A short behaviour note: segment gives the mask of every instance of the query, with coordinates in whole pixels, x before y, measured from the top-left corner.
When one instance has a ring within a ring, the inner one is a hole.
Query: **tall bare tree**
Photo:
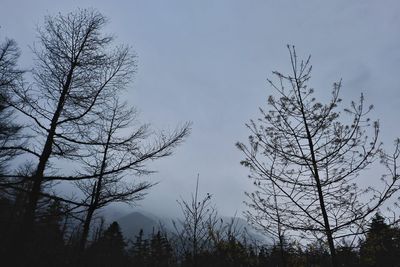
[[[261,110],[261,117],[256,121],[251,121],[247,126],[251,133],[248,146],[242,143],[237,143],[237,147],[244,153],[245,157],[241,164],[248,167],[258,189],[254,194],[250,194],[250,206],[257,211],[269,214],[268,219],[286,228],[325,237],[330,250],[332,266],[337,266],[335,246],[335,239],[348,235],[360,233],[359,223],[376,211],[379,207],[399,189],[399,176],[383,177],[383,186],[379,189],[373,188],[361,189],[355,182],[355,178],[363,178],[359,175],[378,157],[381,147],[378,141],[379,126],[377,122],[372,122],[366,117],[372,106],[365,108],[362,94],[359,103],[351,102],[350,108],[338,112],[338,106],[341,102],[339,95],[341,83],[334,83],[331,100],[325,104],[317,102],[313,95],[314,90],[308,86],[311,71],[310,56],[304,61],[298,59],[294,47],[288,46],[292,71],[289,75],[273,72],[277,82],[268,81],[278,96],[268,96],[269,111]]]
[[[31,86],[13,88],[11,105],[32,122],[30,129],[35,134],[35,138],[22,150],[31,154],[36,165],[30,176],[23,178],[32,185],[28,191],[28,202],[25,209],[23,219],[23,231],[27,233],[31,232],[39,197],[43,195],[43,187],[52,181],[62,179],[63,175],[53,168],[57,159],[74,160],[84,157],[82,147],[91,142],[88,138],[101,106],[108,102],[109,97],[116,94],[127,85],[135,69],[135,63],[134,56],[128,47],[122,46],[113,46],[113,37],[101,33],[107,19],[101,14],[92,10],[79,10],[65,15],[51,16],[46,17],[44,26],[38,30],[39,44],[33,48],[36,58],[33,73],[34,82]]]
[[[80,159],[85,163],[85,168],[81,175],[96,175],[94,179],[81,180],[76,182],[77,187],[82,191],[85,197],[84,202],[88,208],[85,216],[79,250],[83,251],[87,240],[91,222],[96,211],[110,203],[119,202],[131,204],[143,198],[147,190],[155,184],[147,181],[138,181],[138,177],[151,173],[151,172],[146,166],[147,162],[171,155],[174,148],[182,142],[183,138],[188,134],[189,128],[189,124],[183,127],[170,134],[160,134],[156,135],[151,133],[148,125],[142,125],[138,124],[135,110],[127,107],[127,103],[121,103],[116,96],[113,100],[104,105],[97,124],[92,130],[97,133],[93,136],[93,143],[97,143],[101,145],[89,146],[90,155],[92,156]]]
[[[44,138],[38,147],[38,164],[31,178],[33,183],[29,196],[29,201],[25,214],[25,226],[28,230],[33,223],[36,206],[43,182],[45,182],[45,171],[49,166],[49,160],[53,157],[72,159],[82,157],[79,153],[79,145],[90,132],[90,127],[93,122],[93,114],[98,111],[97,109],[107,101],[107,97],[111,94],[115,94],[126,85],[134,70],[135,66],[134,58],[127,47],[110,48],[113,38],[104,35],[100,32],[106,22],[105,18],[96,11],[81,10],[77,12],[46,18],[45,25],[39,32],[41,47],[36,49],[37,63],[33,73],[36,82],[33,88],[23,91],[16,91],[19,101],[16,108],[35,122],[35,131]]]
[[[0,173],[4,172],[4,167],[9,160],[14,157],[18,150],[21,126],[15,124],[15,117],[12,110],[8,104],[11,91],[22,84],[22,79],[23,71],[18,68],[17,63],[20,53],[20,52],[15,41],[7,38],[3,43],[0,44]],[[2,184],[2,180],[0,184]]]

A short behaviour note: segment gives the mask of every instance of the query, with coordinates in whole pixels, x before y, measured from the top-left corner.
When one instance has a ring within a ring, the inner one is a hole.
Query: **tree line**
[[[233,224],[223,223],[210,203],[211,195],[199,198],[197,185],[191,200],[179,202],[184,220],[174,222],[175,235],[156,230],[149,238],[141,232],[129,242],[124,239],[116,222],[107,227],[96,224],[97,213],[106,206],[116,202],[132,204],[142,199],[154,184],[142,178],[153,172],[148,166],[150,162],[170,155],[190,134],[190,123],[179,126],[172,132],[156,132],[147,124],[140,123],[136,110],[122,99],[137,68],[136,55],[129,46],[115,44],[114,36],[103,33],[107,19],[96,10],[79,9],[73,12],[45,17],[43,26],[38,29],[37,43],[32,47],[35,65],[30,71],[18,67],[20,51],[14,39],[6,39],[0,45],[0,180],[2,258],[13,266],[283,266],[397,266],[399,245],[396,209],[392,204],[399,189],[399,176],[397,172],[397,160],[400,154],[400,140],[396,139],[393,153],[387,152],[379,140],[380,124],[368,118],[373,106],[365,107],[364,96],[343,110],[340,96],[341,82],[334,83],[328,103],[317,102],[313,88],[309,86],[312,68],[309,57],[304,60],[299,59],[293,46],[288,45],[291,73],[272,72],[276,80],[267,80],[275,93],[267,99],[268,110],[260,107],[261,117],[247,124],[250,134],[247,144],[242,142],[236,144],[245,157],[241,163],[250,170],[249,178],[254,182],[255,192],[246,192],[249,210],[245,214],[249,222],[261,232],[273,238],[274,244],[255,244],[239,235]],[[365,186],[366,171],[378,161],[382,163],[386,172],[370,186]],[[74,193],[61,193],[59,183],[74,186]],[[382,217],[382,208],[387,206],[394,215],[392,219]]]
[[[286,237],[282,243],[262,243],[251,238],[244,229],[237,226],[234,219],[225,223],[215,216],[215,209],[201,209],[210,206],[210,195],[206,195],[196,203],[191,200],[185,202],[182,211],[184,213],[183,220],[175,223],[177,227],[175,232],[165,231],[162,227],[155,229],[147,236],[141,229],[136,235],[129,237],[124,237],[117,222],[107,225],[102,221],[96,223],[90,239],[83,252],[79,253],[82,231],[68,224],[68,214],[64,211],[65,206],[58,201],[52,201],[37,221],[34,242],[33,246],[22,254],[19,249],[10,255],[9,243],[14,237],[15,233],[10,231],[10,224],[13,220],[15,204],[2,197],[1,202],[0,240],[2,263],[8,266],[102,266],[175,267],[210,266],[221,267],[225,266],[240,267],[285,266],[329,266],[331,262],[329,248],[326,243],[319,240],[305,243],[300,239],[293,239]],[[365,238],[360,238],[354,245],[344,241],[336,246],[336,259],[339,266],[359,267],[380,266],[398,266],[398,259],[400,251],[400,228],[392,226],[386,222],[384,217],[377,213],[367,227]]]

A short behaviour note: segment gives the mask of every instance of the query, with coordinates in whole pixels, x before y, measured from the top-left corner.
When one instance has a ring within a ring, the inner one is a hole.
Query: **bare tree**
[[[33,72],[34,83],[30,86],[13,88],[13,97],[9,102],[12,107],[32,121],[30,129],[35,135],[28,144],[19,149],[30,154],[36,164],[30,175],[15,174],[13,178],[20,179],[21,184],[27,181],[31,185],[27,191],[28,199],[23,215],[22,234],[23,238],[28,240],[33,227],[39,198],[43,197],[61,200],[76,206],[84,206],[96,209],[114,200],[128,201],[136,199],[141,194],[135,194],[151,185],[146,183],[119,188],[106,183],[109,181],[120,182],[126,171],[144,172],[143,166],[148,161],[169,155],[172,151],[189,132],[189,124],[185,125],[169,135],[162,135],[151,145],[138,147],[140,139],[146,135],[146,127],[141,128],[131,136],[121,140],[116,137],[114,131],[123,127],[129,120],[129,111],[118,113],[117,109],[112,109],[115,113],[113,119],[121,124],[106,124],[113,120],[105,117],[104,110],[129,83],[136,68],[135,56],[127,46],[113,46],[113,37],[101,33],[107,19],[95,10],[80,10],[63,15],[46,17],[44,26],[38,30],[39,36],[38,46],[34,47],[36,62]],[[57,196],[54,192],[49,193],[43,192],[47,185],[51,190],[53,182],[84,180],[96,179],[92,184],[92,190],[86,202],[79,202]],[[62,174],[56,166],[60,161],[67,162],[73,166],[77,166],[77,162],[85,162],[94,168],[92,173],[81,172],[78,167]],[[103,131],[95,131],[102,122],[98,120],[106,120],[103,125],[110,127]],[[103,158],[91,157],[97,148]],[[109,151],[113,151],[116,157],[111,160]],[[104,190],[110,190],[107,196],[103,195]]]
[[[382,180],[388,187],[391,180],[396,180],[400,178],[399,169],[400,147],[400,138],[396,138],[394,142],[394,149],[392,153],[385,151],[381,151],[381,163],[386,168],[387,173],[383,175]],[[398,199],[392,203],[394,205],[387,205],[387,209],[390,214],[390,216],[386,214],[386,218],[390,220],[390,225],[394,225],[398,226],[400,221],[400,217],[398,213],[399,206],[399,202],[400,198],[396,198]],[[377,191],[374,193],[379,194],[379,192]]]
[[[44,185],[58,179],[63,176],[52,167],[55,159],[73,160],[84,157],[81,147],[90,135],[90,129],[96,118],[95,114],[99,112],[99,108],[108,101],[109,96],[115,94],[126,86],[135,68],[134,57],[127,46],[111,47],[114,38],[100,33],[106,22],[104,15],[92,10],[79,10],[66,15],[50,16],[46,17],[43,28],[38,30],[39,36],[38,46],[34,48],[36,59],[33,74],[35,83],[26,88],[19,87],[14,89],[11,105],[32,122],[31,131],[37,135],[23,150],[31,155],[37,163],[32,175],[23,178],[30,181],[32,185],[28,193],[28,202],[25,209],[23,231],[27,233],[31,231],[35,216],[36,207]]]
[[[365,109],[362,94],[359,103],[351,102],[351,108],[344,110],[344,114],[337,110],[341,101],[339,94],[341,83],[334,83],[331,100],[326,104],[318,103],[313,95],[314,90],[307,86],[311,74],[310,56],[304,61],[298,60],[294,47],[288,46],[289,50],[292,70],[290,75],[273,72],[278,82],[268,81],[279,95],[268,97],[269,111],[260,110],[262,117],[256,121],[251,121],[247,126],[251,132],[248,146],[237,142],[237,147],[243,152],[246,158],[241,163],[248,167],[258,189],[254,194],[250,194],[250,206],[257,211],[269,214],[268,219],[286,228],[325,237],[330,250],[332,266],[337,266],[334,240],[345,236],[359,233],[359,223],[368,217],[399,189],[398,177],[383,178],[384,184],[380,190],[370,187],[365,190],[361,189],[354,181],[379,155],[381,148],[378,140],[379,126],[377,122],[372,122],[366,117],[372,106]],[[347,125],[341,119],[346,114],[350,118]],[[265,193],[272,196],[263,197]]]
[[[198,266],[198,257],[200,253],[205,251],[210,248],[212,240],[211,232],[213,232],[218,222],[217,213],[215,209],[211,204],[211,195],[207,193],[204,198],[199,199],[199,175],[197,178],[195,191],[189,202],[184,200],[178,201],[179,204],[183,213],[183,221],[173,222],[176,234],[176,241],[179,249],[178,253],[182,253],[191,260],[193,266]]]
[[[110,203],[119,202],[130,204],[142,199],[148,189],[155,184],[147,181],[135,181],[135,178],[152,172],[145,167],[147,162],[171,155],[174,148],[181,143],[184,137],[188,134],[189,128],[188,124],[172,133],[167,135],[163,134],[155,135],[150,132],[148,125],[138,125],[135,110],[127,107],[127,103],[120,103],[116,96],[112,101],[103,106],[102,112],[99,115],[99,119],[96,127],[93,127],[92,131],[96,132],[92,141],[102,145],[90,146],[89,150],[92,156],[80,159],[84,162],[85,170],[80,174],[83,176],[87,174],[96,176],[96,179],[80,180],[76,182],[77,187],[82,191],[85,197],[84,202],[88,208],[87,209],[84,221],[79,251],[83,252],[87,240],[91,222],[96,211]],[[131,134],[126,135],[127,131]]]
[[[7,39],[2,43],[0,45],[0,173],[5,171],[4,169],[7,162],[16,155],[19,144],[21,126],[15,124],[15,117],[13,112],[8,103],[10,96],[10,92],[15,88],[21,85],[22,79],[23,71],[18,68],[17,61],[20,55],[20,52],[14,40]]]
[[[279,193],[274,183],[272,183],[268,186],[261,186],[262,181],[254,177],[250,177],[255,179],[254,184],[258,189],[254,192],[249,193],[245,191],[245,193],[249,200],[244,203],[253,210],[244,212],[249,223],[255,228],[273,239],[274,243],[278,245],[280,252],[280,259],[283,267],[286,267],[285,245],[287,237],[287,228],[282,221],[286,212],[286,210],[278,203]],[[275,173],[274,164],[276,158],[272,155],[271,160],[270,173]]]

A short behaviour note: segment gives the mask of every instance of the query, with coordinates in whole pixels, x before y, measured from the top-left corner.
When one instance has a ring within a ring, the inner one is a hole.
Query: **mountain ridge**
[[[147,211],[135,210],[135,211],[116,217],[109,216],[105,219],[108,224],[115,220],[120,225],[121,231],[125,239],[133,241],[135,240],[141,230],[143,230],[143,237],[149,237],[153,233],[160,231],[165,232],[169,235],[177,234],[173,222],[176,222],[179,229],[181,218],[171,218],[158,216]],[[263,243],[270,243],[273,241],[270,237],[263,235],[257,231],[250,225],[247,222],[244,218],[238,217],[221,216],[217,219],[221,221],[221,225],[227,225],[231,224],[235,231],[240,233],[245,232],[250,238]]]

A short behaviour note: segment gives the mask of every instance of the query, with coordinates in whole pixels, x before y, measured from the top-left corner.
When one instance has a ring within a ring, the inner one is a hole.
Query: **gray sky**
[[[35,39],[35,27],[43,22],[44,15],[71,11],[78,7],[94,7],[108,17],[110,21],[106,31],[117,35],[117,42],[131,45],[138,55],[138,72],[129,90],[128,101],[139,109],[141,121],[150,123],[157,129],[172,129],[177,125],[186,121],[193,121],[192,134],[173,156],[151,165],[158,173],[150,179],[160,182],[140,204],[142,209],[162,215],[178,213],[176,201],[180,196],[187,197],[194,188],[196,176],[199,172],[201,191],[213,194],[215,203],[221,214],[231,215],[244,209],[244,190],[251,190],[251,181],[247,180],[248,170],[238,164],[243,157],[234,145],[236,141],[245,141],[249,133],[244,125],[249,119],[258,117],[258,107],[263,106],[272,90],[265,81],[273,70],[285,71],[290,69],[286,44],[295,44],[299,56],[312,55],[313,73],[311,83],[317,94],[323,98],[329,96],[333,82],[343,78],[342,98],[346,104],[358,98],[362,91],[365,95],[367,103],[373,103],[375,107],[372,118],[380,118],[382,139],[389,148],[395,136],[399,136],[400,87],[398,81],[400,74],[400,2],[395,0],[375,1],[358,0],[326,1],[260,1],[213,0],[191,1],[186,0],[132,1],[32,1],[0,0],[0,36],[13,38],[17,41],[23,52],[21,63],[26,67],[32,67],[32,55],[28,47]]]

